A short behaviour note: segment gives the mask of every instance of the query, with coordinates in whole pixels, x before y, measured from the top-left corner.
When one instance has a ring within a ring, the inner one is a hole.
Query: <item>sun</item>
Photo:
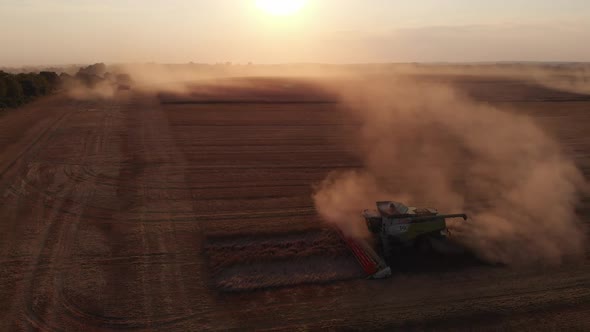
[[[256,4],[259,8],[272,15],[281,16],[293,15],[299,11],[305,6],[306,0],[256,0]]]

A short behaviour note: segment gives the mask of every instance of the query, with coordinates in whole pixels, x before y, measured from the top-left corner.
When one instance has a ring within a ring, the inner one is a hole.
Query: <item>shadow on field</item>
[[[468,252],[451,254],[429,253],[422,253],[409,249],[391,259],[387,262],[392,270],[393,274],[399,273],[412,274],[433,274],[465,270],[484,267],[499,267],[483,261],[473,254]]]

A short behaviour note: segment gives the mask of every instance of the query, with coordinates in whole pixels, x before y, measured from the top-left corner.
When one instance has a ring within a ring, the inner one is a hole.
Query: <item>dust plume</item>
[[[460,81],[465,79],[512,80],[561,91],[579,94],[590,94],[590,66],[583,64],[454,64],[450,65],[438,64],[360,64],[354,65],[302,64],[262,65],[222,63],[216,64],[157,64],[153,63],[139,64],[116,64],[108,65],[98,63],[89,66],[76,68],[62,68],[61,78],[65,92],[71,97],[78,99],[101,99],[112,98],[129,90],[144,94],[157,95],[161,93],[182,96],[189,96],[197,93],[203,95],[216,95],[222,90],[240,90],[244,94],[252,93],[252,89],[267,90],[271,85],[262,86],[259,81],[252,83],[252,79],[264,78],[269,79],[324,80],[348,80],[361,76],[384,77],[409,77],[434,81]]]
[[[536,68],[535,70],[531,70],[529,74],[533,81],[539,85],[558,90],[563,91],[581,94],[590,94],[590,67],[586,64],[577,64],[569,67],[556,69],[550,69]]]
[[[100,82],[92,86],[85,85],[79,81],[72,81],[64,84],[64,89],[68,97],[78,100],[108,99],[113,98],[115,95],[117,89],[107,82]]]
[[[164,95],[166,99],[182,99],[186,100],[207,99],[225,100],[229,98],[253,99],[276,98],[280,95],[302,98],[314,93],[315,89],[306,89],[305,93],[294,91],[306,84],[309,78],[330,77],[340,77],[353,71],[345,66],[312,64],[278,65],[262,65],[221,63],[217,64],[157,64],[153,63],[141,64],[122,64],[108,65],[98,63],[86,67],[82,67],[73,75],[61,73],[62,86],[67,95],[76,99],[103,99],[114,98],[128,90],[142,94],[160,97]]]
[[[332,173],[315,188],[314,199],[318,211],[326,222],[338,225],[343,231],[355,236],[367,236],[360,212],[365,208],[372,208],[376,200],[397,200],[412,206],[436,207],[443,213],[467,212],[470,218],[468,222],[450,224],[454,237],[488,261],[517,265],[528,264],[556,264],[583,253],[584,236],[574,211],[580,191],[585,189],[585,179],[572,161],[561,150],[557,142],[530,118],[473,101],[442,85],[423,84],[409,80],[375,84],[361,82],[350,89],[343,89],[342,98],[353,116],[362,124],[354,146],[365,166],[358,171]]]

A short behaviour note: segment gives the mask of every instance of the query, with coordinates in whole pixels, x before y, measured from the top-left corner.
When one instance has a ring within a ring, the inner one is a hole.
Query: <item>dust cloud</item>
[[[99,82],[92,86],[89,86],[79,81],[73,80],[64,84],[64,89],[68,97],[77,100],[85,100],[106,99],[110,99],[114,97],[117,90],[115,86],[108,82]]]
[[[64,89],[70,97],[78,99],[106,99],[116,97],[121,91],[125,91],[129,88],[136,92],[148,94],[169,93],[181,95],[190,95],[196,86],[202,90],[213,83],[215,90],[224,85],[231,89],[237,88],[251,88],[250,82],[236,81],[235,78],[299,78],[316,80],[329,79],[354,79],[368,75],[396,77],[472,77],[494,79],[515,80],[566,92],[582,94],[590,94],[590,66],[583,64],[554,65],[546,64],[456,64],[452,65],[404,64],[370,64],[348,65],[310,64],[257,65],[224,63],[214,64],[157,64],[153,63],[139,64],[120,64],[106,65],[101,63],[79,68],[79,72],[71,76],[64,72],[66,76]]]
[[[194,95],[224,97],[232,98],[229,94],[239,93],[243,96],[255,94],[282,93],[285,89],[279,85],[288,85],[283,83],[277,84],[278,80],[291,80],[300,82],[321,79],[328,77],[332,79],[355,75],[360,71],[366,71],[365,66],[353,66],[318,64],[300,64],[262,65],[225,63],[213,64],[200,64],[196,63],[180,64],[159,64],[155,63],[133,64],[118,64],[106,65],[102,63],[98,63],[85,67],[81,67],[76,74],[74,69],[69,69],[68,73],[62,72],[63,89],[68,96],[77,99],[109,99],[131,90],[144,96],[173,95],[177,97]],[[287,89],[293,91],[298,87],[294,86]],[[308,93],[313,93],[312,89],[307,89]]]
[[[534,82],[542,86],[558,90],[581,94],[590,94],[590,67],[587,65],[579,65],[566,71],[544,70],[538,68],[530,72],[530,76]]]
[[[360,212],[366,208],[372,208],[376,200],[397,200],[412,206],[436,207],[443,213],[467,212],[470,219],[466,222],[449,222],[453,236],[485,260],[513,265],[556,264],[583,254],[584,234],[575,214],[575,208],[580,192],[586,188],[585,179],[571,159],[567,157],[553,138],[545,132],[530,118],[473,101],[444,85],[423,84],[412,80],[390,81],[380,84],[367,81],[356,83],[351,89],[341,89],[342,99],[352,116],[361,123],[359,134],[351,141],[364,165],[363,170],[333,173],[316,186],[313,198],[318,211],[325,221],[338,226],[350,236],[368,237]]]

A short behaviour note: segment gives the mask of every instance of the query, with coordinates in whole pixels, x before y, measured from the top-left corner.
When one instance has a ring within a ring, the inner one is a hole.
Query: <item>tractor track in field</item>
[[[83,326],[89,324],[103,328],[129,329],[163,327],[192,317],[195,314],[152,316],[151,320],[129,318],[111,317],[87,311],[75,303],[65,292],[64,273],[69,272],[68,266],[83,266],[88,264],[65,263],[67,259],[71,258],[72,242],[76,236],[79,223],[85,217],[82,212],[89,199],[93,194],[93,190],[88,189],[76,192],[76,183],[72,182],[62,190],[65,191],[64,197],[74,197],[70,199],[52,197],[52,204],[40,207],[49,212],[47,231],[41,244],[39,254],[31,274],[25,304],[27,318],[31,326],[45,330],[62,330],[53,326],[59,316],[63,320],[64,314],[72,320],[69,324]],[[104,143],[104,132],[109,123],[105,124],[97,133],[88,135],[82,151],[88,151],[92,149],[100,150]],[[153,262],[145,261],[150,256],[142,255],[135,258],[139,261],[137,265],[141,270]],[[162,265],[155,262],[158,267],[166,269],[165,266],[170,266],[174,269],[178,265],[168,261]],[[53,286],[50,291],[47,287],[36,290],[41,282],[46,282]],[[50,298],[49,302],[39,304],[39,295],[41,299]],[[39,291],[50,292],[47,296],[43,295]],[[80,158],[83,164],[86,152]],[[47,242],[55,239],[55,243]],[[41,262],[47,261],[48,265]],[[45,318],[49,315],[50,319]]]
[[[50,132],[54,131],[59,125],[70,113],[66,112],[60,116],[48,127],[43,131],[27,146],[18,154],[14,160],[7,165],[4,169],[0,171],[0,178],[4,178],[10,169],[14,167],[25,155],[29,154],[31,150],[33,150],[42,140],[48,136]]]
[[[79,224],[84,207],[93,193],[93,189],[87,189],[78,193],[74,191],[76,186],[73,182],[63,189],[67,192],[66,197],[71,195],[77,198],[72,200],[60,199],[49,206],[47,205],[41,206],[41,210],[47,210],[49,214],[48,219],[48,225],[39,249],[39,253],[35,261],[33,270],[28,281],[29,285],[26,292],[25,303],[27,318],[33,327],[48,330],[59,330],[52,327],[39,311],[45,309],[35,306],[35,293],[36,279],[45,272],[52,272],[57,273],[49,278],[54,288],[50,303],[51,309],[56,310],[56,306],[61,306],[67,309],[69,314],[77,312],[75,308],[68,306],[63,293],[63,269],[65,257],[68,255]],[[84,163],[85,158],[92,144],[97,149],[101,149],[105,129],[107,125],[108,113],[104,122],[98,131],[89,133],[84,141],[83,152],[80,158],[80,163]],[[64,206],[72,206],[68,210],[72,212],[69,219],[61,220],[61,212],[65,210]],[[48,271],[41,271],[42,259],[47,259],[50,265]],[[57,241],[53,244],[48,243],[52,238]],[[48,251],[49,258],[45,257],[44,251]],[[46,143],[51,143],[51,136]],[[55,128],[54,133],[59,128]]]

